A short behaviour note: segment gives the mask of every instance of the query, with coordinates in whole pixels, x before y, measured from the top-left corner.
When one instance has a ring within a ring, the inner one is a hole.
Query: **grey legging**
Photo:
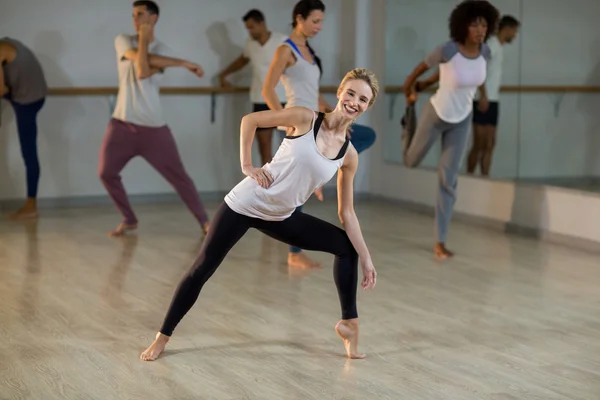
[[[456,198],[456,193],[458,173],[466,152],[471,126],[471,113],[459,123],[449,123],[440,119],[431,103],[427,101],[420,117],[413,136],[403,139],[403,160],[405,165],[410,168],[418,166],[437,139],[441,134],[442,146],[442,152],[438,166],[438,191],[435,209],[435,235],[439,243],[445,243]]]

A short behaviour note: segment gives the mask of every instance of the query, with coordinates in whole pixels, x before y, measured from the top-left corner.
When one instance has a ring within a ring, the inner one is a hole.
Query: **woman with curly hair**
[[[442,141],[442,151],[438,168],[439,185],[435,209],[435,233],[437,241],[434,248],[435,258],[444,259],[454,255],[446,247],[446,238],[456,198],[457,178],[467,148],[470,131],[474,96],[477,89],[485,91],[486,68],[491,56],[490,49],[485,43],[489,35],[495,30],[499,16],[498,10],[486,0],[465,0],[452,11],[449,21],[450,40],[440,45],[421,62],[406,79],[403,85],[409,112],[417,99],[417,92],[437,81],[437,75],[425,81],[415,84],[418,78],[431,68],[439,66],[439,87],[436,92],[425,105],[415,130],[405,130],[402,138],[404,164],[411,169],[419,165],[435,141],[440,136]]]

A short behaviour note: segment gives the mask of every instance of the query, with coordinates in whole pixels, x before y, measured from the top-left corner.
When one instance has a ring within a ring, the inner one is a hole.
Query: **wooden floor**
[[[262,400],[321,399],[458,399],[463,400],[600,399],[600,263],[597,255],[455,223],[451,231],[451,248],[457,252],[456,259],[439,265],[431,257],[432,218],[402,210],[399,206],[382,203],[361,203],[356,208],[379,275],[376,291],[359,293],[359,311],[362,326],[361,349],[369,355],[365,360],[346,360],[333,327],[340,315],[331,269],[332,256],[313,254],[327,265],[325,269],[308,273],[289,271],[285,264],[286,246],[253,231],[241,240],[205,287],[197,303],[177,329],[165,356],[152,363],[137,359],[159,328],[177,283],[195,257],[201,243],[194,220],[181,204],[137,207],[141,223],[138,235],[118,240],[105,235],[119,220],[112,207],[47,212],[37,224],[0,222],[0,399],[258,399]],[[304,210],[335,222],[335,202],[311,203]]]

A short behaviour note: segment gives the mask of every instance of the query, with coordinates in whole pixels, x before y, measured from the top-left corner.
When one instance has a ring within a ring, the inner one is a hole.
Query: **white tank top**
[[[312,128],[302,136],[286,136],[271,162],[266,164],[263,168],[270,172],[274,179],[272,185],[266,189],[261,187],[254,179],[247,177],[232,189],[225,197],[224,201],[233,211],[246,216],[269,221],[281,221],[290,217],[296,208],[306,202],[315,190],[329,181],[343,164],[349,142],[348,138],[335,159],[330,159],[324,156],[317,147],[316,136],[324,117],[324,113],[319,113],[318,119],[313,117]]]
[[[286,96],[286,108],[297,106],[305,107],[317,112],[319,108],[319,89],[320,71],[316,62],[311,62],[305,59],[298,49],[296,45],[289,37],[283,44],[289,46],[296,59],[296,63],[286,69],[280,79],[284,87]]]

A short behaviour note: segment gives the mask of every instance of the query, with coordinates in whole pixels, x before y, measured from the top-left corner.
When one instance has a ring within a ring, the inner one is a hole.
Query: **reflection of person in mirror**
[[[439,86],[436,92],[427,102],[424,107],[415,130],[402,138],[404,164],[410,168],[418,166],[437,139],[442,138],[442,152],[438,168],[438,192],[435,209],[435,227],[436,243],[434,247],[434,253],[437,259],[444,259],[454,255],[446,247],[446,239],[455,202],[458,174],[467,147],[470,130],[474,96],[477,88],[485,83],[487,63],[490,59],[490,49],[485,43],[499,18],[499,11],[488,2],[483,0],[465,0],[452,11],[450,18],[450,40],[440,45],[421,62],[405,80],[404,89],[408,105],[412,106],[417,99],[417,92],[437,81],[438,75],[423,82],[415,84],[418,78],[429,69],[439,65]]]
[[[24,206],[11,216],[12,219],[36,218],[38,214],[37,207],[37,199],[40,171],[37,147],[37,116],[44,105],[48,89],[43,70],[38,60],[32,51],[18,40],[5,37],[0,40],[0,62],[2,66],[0,70],[0,95],[10,102],[14,111],[22,156],[26,167],[27,198]]]
[[[491,52],[491,60],[487,66],[487,75],[485,84],[480,88],[478,100],[474,102],[473,121],[473,128],[474,132],[472,147],[468,157],[467,169],[470,174],[474,173],[478,165],[482,176],[489,176],[493,150],[495,145],[496,130],[499,112],[499,98],[502,72],[503,52],[503,45],[512,42],[517,35],[520,25],[519,21],[512,16],[506,15],[500,19],[498,33],[490,37],[487,42]]]

